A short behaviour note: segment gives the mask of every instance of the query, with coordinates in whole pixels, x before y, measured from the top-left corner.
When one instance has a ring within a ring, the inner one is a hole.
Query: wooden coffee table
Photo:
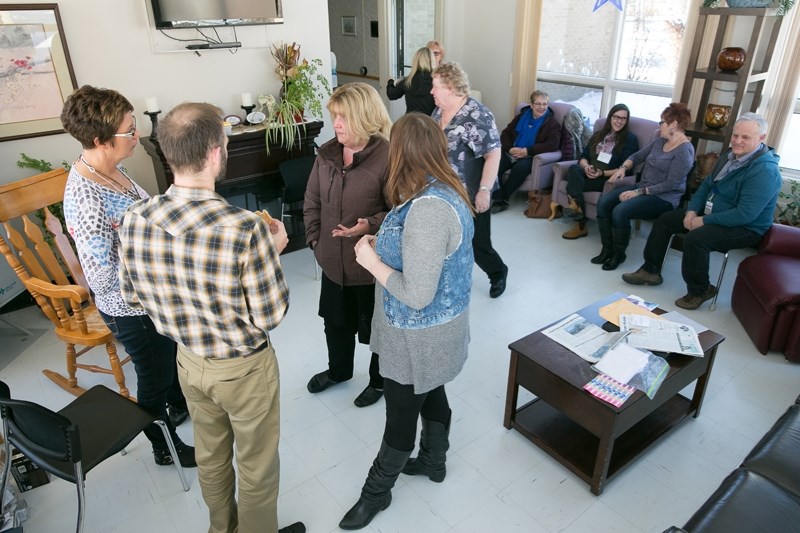
[[[606,483],[657,441],[690,415],[696,418],[699,414],[717,350],[724,337],[710,330],[698,334],[705,356],[701,358],[670,353],[666,358],[670,366],[668,375],[652,400],[638,390],[619,408],[595,397],[581,388],[598,374],[590,368],[591,364],[547,337],[539,330],[509,345],[511,352],[504,423],[506,428],[518,431],[590,485],[591,492],[600,496]],[[598,325],[603,322],[598,313],[598,308],[625,296],[616,293],[577,312]],[[520,407],[516,407],[520,385],[538,397]],[[679,391],[696,381],[692,399],[679,395]]]

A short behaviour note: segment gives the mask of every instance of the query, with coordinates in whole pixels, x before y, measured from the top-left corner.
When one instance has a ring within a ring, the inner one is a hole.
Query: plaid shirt
[[[278,325],[288,309],[289,293],[268,225],[259,215],[229,204],[219,195],[209,190],[173,186],[166,193],[131,205],[123,218],[120,230],[120,275],[122,296],[130,306],[143,308],[154,322],[159,332],[188,348],[192,352],[205,357],[226,358],[250,354],[269,340],[267,332]]]

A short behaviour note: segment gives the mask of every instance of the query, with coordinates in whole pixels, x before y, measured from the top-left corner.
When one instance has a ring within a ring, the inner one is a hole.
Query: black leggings
[[[451,412],[447,398],[444,384],[424,394],[414,394],[413,385],[403,385],[384,377],[384,394],[386,406],[386,422],[383,440],[395,450],[410,451],[414,449],[417,433],[417,420],[420,415],[425,419],[445,424],[449,422]]]

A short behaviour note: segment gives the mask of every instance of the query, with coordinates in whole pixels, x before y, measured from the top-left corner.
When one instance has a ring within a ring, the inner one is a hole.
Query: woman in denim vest
[[[468,312],[472,275],[473,212],[466,189],[448,163],[446,138],[434,120],[419,113],[409,113],[396,122],[391,131],[387,196],[394,207],[387,215],[377,236],[365,235],[356,245],[356,261],[376,277],[376,308],[373,316],[371,347],[380,357],[387,416],[382,444],[362,489],[360,498],[339,523],[342,529],[351,530],[364,528],[379,511],[386,509],[391,502],[391,489],[400,473],[426,475],[434,482],[443,482],[451,414],[444,386],[458,375],[466,361],[469,341],[469,319]],[[421,414],[422,430],[418,457],[409,461],[416,439],[417,421]]]

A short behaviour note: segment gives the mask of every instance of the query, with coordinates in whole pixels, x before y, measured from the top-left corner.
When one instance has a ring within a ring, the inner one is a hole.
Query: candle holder
[[[149,117],[152,124],[151,133],[149,138],[152,140],[155,140],[157,135],[157,128],[158,120],[157,116],[162,112],[160,110],[152,112],[146,111],[143,113]]]
[[[243,124],[248,125],[252,124],[247,120],[247,117],[252,111],[255,107],[255,105],[247,105],[249,106],[241,105],[243,106],[239,106],[245,111],[245,119]]]

